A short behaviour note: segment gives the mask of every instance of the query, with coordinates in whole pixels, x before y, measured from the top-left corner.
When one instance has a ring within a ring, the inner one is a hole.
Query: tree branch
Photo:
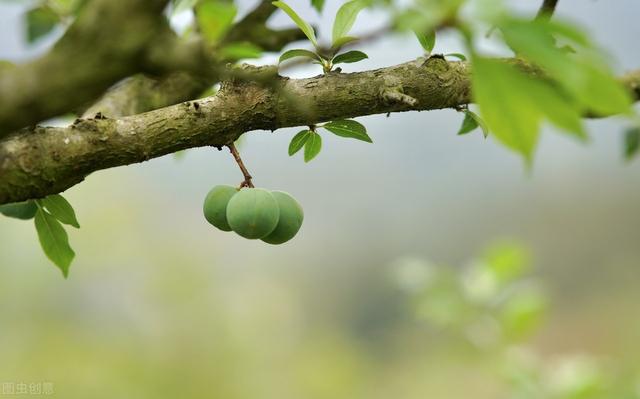
[[[0,138],[20,127],[32,125],[42,120],[68,112],[94,99],[115,82],[140,71],[164,69],[169,65],[154,65],[147,57],[148,44],[160,40],[174,53],[177,49],[172,42],[165,41],[171,32],[162,13],[169,0],[94,0],[85,7],[69,29],[47,54],[38,59],[16,67],[4,69],[0,75]],[[190,52],[190,57],[176,57],[171,61],[178,61],[180,67],[189,62],[195,62],[203,55]]]
[[[190,74],[182,72],[176,72],[158,79],[143,75],[137,75],[108,90],[101,98],[83,113],[83,117],[88,118],[99,112],[110,117],[118,117],[132,115],[145,112],[164,107],[195,98],[218,81],[220,77],[214,73],[207,77],[197,74]],[[285,45],[305,38],[304,33],[298,28],[279,30],[274,30],[267,27],[266,22],[277,8],[271,4],[271,0],[262,0],[257,7],[232,27],[227,34],[221,44],[222,45],[234,42],[251,42],[266,51],[280,51]],[[224,64],[225,60],[221,60],[219,64]]]
[[[536,19],[539,20],[550,20],[553,15],[555,11],[558,1],[559,0],[544,0],[537,14]]]
[[[41,197],[62,191],[80,182],[90,173],[98,170],[140,162],[187,148],[205,146],[224,146],[235,141],[242,133],[253,130],[274,130],[282,127],[307,126],[326,121],[381,113],[452,108],[467,104],[471,101],[470,65],[465,62],[449,62],[433,56],[426,62],[422,59],[382,69],[348,74],[335,72],[306,79],[289,79],[277,76],[275,67],[246,67],[240,71],[247,75],[258,75],[257,81],[269,75],[274,83],[268,86],[253,81],[237,80],[224,83],[217,95],[197,101],[187,102],[142,114],[116,119],[101,118],[78,120],[74,125],[65,128],[39,127],[10,136],[0,142],[0,204]],[[640,70],[625,76],[622,80],[639,99]],[[383,95],[391,90],[399,92],[416,101],[391,101]],[[530,73],[537,73],[534,69],[517,60],[509,60]]]

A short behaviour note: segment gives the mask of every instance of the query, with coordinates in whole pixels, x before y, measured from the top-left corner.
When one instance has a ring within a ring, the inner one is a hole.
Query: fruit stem
[[[252,177],[249,173],[242,160],[238,151],[233,143],[227,145],[230,151],[244,176],[244,181],[240,184],[240,188],[247,187],[254,188],[252,181]]]

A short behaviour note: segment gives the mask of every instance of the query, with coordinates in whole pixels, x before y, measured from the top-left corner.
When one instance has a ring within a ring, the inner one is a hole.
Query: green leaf
[[[337,55],[332,61],[333,64],[346,63],[353,63],[369,58],[364,52],[353,50]]]
[[[332,49],[335,51],[339,50],[339,49],[345,45],[354,41],[358,40],[358,38],[353,36],[343,36],[343,37],[335,41],[332,45]]]
[[[534,330],[540,322],[545,310],[547,301],[541,291],[530,288],[523,291],[517,291],[512,297],[507,300],[499,317],[505,334],[512,339],[520,339]]]
[[[333,25],[332,38],[332,42],[334,46],[338,40],[347,35],[355,22],[358,13],[368,5],[368,1],[362,0],[352,0],[342,5],[338,11]]]
[[[173,7],[172,14],[174,15],[182,12],[188,10],[193,9],[198,1],[199,0],[174,0],[173,3]]]
[[[51,32],[60,21],[60,19],[56,12],[49,7],[45,6],[42,6],[31,9],[26,13],[26,17],[27,39],[29,43],[32,43]]]
[[[237,12],[237,10],[234,4],[217,0],[207,0],[199,3],[196,7],[196,18],[201,32],[206,41],[210,44],[216,44],[224,35],[232,25]]]
[[[495,60],[478,57],[474,59],[473,64],[474,72],[472,76],[474,97],[479,106],[482,116],[495,137],[508,147],[522,154],[530,164],[533,152],[538,140],[541,115],[528,92],[529,78],[521,72],[511,66]]]
[[[55,194],[46,197],[40,200],[41,205],[45,207],[50,214],[61,222],[72,226],[78,228],[80,227],[74,210],[70,203],[61,195]]]
[[[471,111],[466,110],[464,113],[465,113],[465,118],[464,116],[463,122],[457,134],[459,135],[463,135],[468,133],[476,129],[479,125],[477,121],[473,116]]]
[[[311,3],[314,8],[319,12],[322,12],[322,10],[324,6],[325,0],[311,0]]]
[[[322,60],[317,54],[311,51],[303,49],[293,49],[287,51],[281,55],[279,59],[279,64],[289,59],[296,57],[306,57],[320,61]]]
[[[292,139],[289,146],[288,150],[288,154],[291,156],[298,152],[305,144],[313,133],[309,130],[303,130],[296,134]]]
[[[456,58],[462,61],[466,61],[467,59],[467,58],[464,54],[458,53],[449,53],[444,55],[446,56],[444,57],[451,57]]]
[[[34,201],[30,200],[29,201],[0,205],[0,212],[5,216],[18,219],[24,220],[28,220],[34,217],[37,210],[37,206]]]
[[[237,42],[226,45],[219,50],[219,55],[226,59],[234,60],[258,58],[262,57],[262,49],[254,44],[247,42]]]
[[[69,267],[75,255],[68,241],[68,236],[62,225],[52,216],[42,208],[38,208],[35,217],[35,225],[41,246],[45,254],[56,266],[60,268],[65,278],[68,276]]]
[[[307,37],[316,48],[317,46],[317,40],[313,28],[305,21],[288,5],[282,1],[274,1],[272,4],[282,10],[289,15],[289,16]]]
[[[316,132],[312,132],[309,136],[304,146],[304,161],[309,162],[318,155],[321,149],[322,145],[322,140],[320,135]]]
[[[426,33],[415,31],[414,32],[418,40],[423,48],[427,54],[431,54],[435,46],[436,40],[436,34],[435,30]]]
[[[356,121],[352,120],[335,120],[337,121],[332,121],[325,124],[322,127],[335,134],[341,137],[352,138],[367,142],[372,143],[371,138],[367,134],[365,126]]]
[[[629,94],[613,74],[608,66],[603,63],[601,58],[593,54],[585,37],[572,27],[541,21],[526,21],[511,19],[504,22],[499,26],[504,36],[506,42],[518,55],[540,66],[561,87],[566,91],[572,101],[581,106],[584,111],[602,115],[610,115],[620,113],[626,113],[630,111],[631,102]],[[556,46],[554,34],[561,35],[577,44],[587,48],[573,55]]]
[[[629,161],[633,159],[640,151],[640,127],[629,128],[625,133],[624,148],[625,159]]]

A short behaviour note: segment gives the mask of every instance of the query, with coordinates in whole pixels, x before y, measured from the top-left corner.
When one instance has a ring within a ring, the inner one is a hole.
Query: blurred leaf
[[[72,226],[78,228],[80,227],[76,217],[75,211],[71,205],[62,195],[54,194],[41,199],[40,202],[46,209],[49,213],[61,222]]]
[[[467,59],[467,58],[464,54],[458,53],[449,53],[444,55],[446,56],[444,57],[451,57],[456,58],[462,61],[466,61]]]
[[[237,10],[234,4],[217,0],[206,0],[197,4],[196,9],[196,14],[198,25],[203,36],[209,44],[215,44],[221,39],[231,26],[237,13]]]
[[[337,51],[339,49],[345,45],[351,42],[358,40],[358,38],[353,36],[344,36],[332,43],[332,49]]]
[[[325,0],[311,0],[311,3],[314,8],[319,12],[322,12],[324,6]]]
[[[556,22],[552,23],[541,21],[526,21],[514,19],[510,19],[500,25],[501,30],[508,45],[519,55],[540,66],[563,88],[573,97],[573,101],[582,106],[583,110],[602,115],[608,115],[629,112],[631,103],[629,94],[599,57],[589,56],[592,52],[588,48],[588,39],[578,31],[569,25],[562,25]],[[557,47],[553,34],[560,34],[585,48],[577,54],[571,54]]]
[[[304,148],[304,161],[309,162],[318,155],[321,150],[322,144],[322,140],[320,135],[316,132],[312,132],[309,136],[305,143]]]
[[[35,217],[35,225],[41,246],[45,254],[54,264],[60,268],[65,278],[67,277],[70,264],[75,256],[74,252],[69,245],[67,233],[62,225],[52,216],[42,208],[38,208]]]
[[[172,12],[174,15],[182,12],[188,10],[193,9],[198,2],[198,0],[173,0],[173,10]]]
[[[302,148],[313,133],[309,130],[303,130],[296,134],[292,139],[289,146],[288,150],[288,154],[291,156],[298,152]]]
[[[368,5],[368,1],[362,0],[351,0],[342,5],[337,12],[333,26],[332,37],[332,42],[335,47],[336,42],[347,35],[352,27],[360,11]]]
[[[303,49],[293,49],[287,51],[281,55],[279,59],[279,64],[289,59],[296,57],[305,57],[321,61],[321,58],[315,53],[311,51]]]
[[[366,131],[366,127],[358,122],[354,120],[338,120],[336,121],[332,121],[325,124],[322,127],[339,136],[348,138],[352,138],[367,142],[372,143],[371,139],[368,135]]]
[[[546,306],[546,300],[543,294],[536,290],[519,291],[506,302],[500,317],[504,333],[512,339],[520,339],[532,332],[539,325]]]
[[[30,10],[26,13],[26,17],[27,39],[29,43],[33,43],[40,38],[43,37],[52,31],[60,21],[59,16],[50,7],[44,6],[40,6]]]
[[[624,147],[624,151],[625,159],[629,161],[633,159],[638,153],[640,149],[640,127],[634,127],[629,129],[625,132]]]
[[[34,201],[30,200],[29,201],[0,205],[0,212],[5,216],[18,219],[24,220],[28,220],[34,217],[37,210],[37,206]]]
[[[333,64],[346,63],[354,63],[363,60],[369,57],[363,52],[354,50],[337,55],[332,61]]]
[[[559,87],[522,72],[516,67],[493,59],[479,58],[474,61],[474,74],[473,78],[474,94],[488,127],[503,144],[521,153],[529,163],[538,140],[540,123],[543,119],[547,119],[560,128],[580,138],[585,138],[581,111],[579,105],[571,101]]]
[[[422,47],[427,54],[431,54],[435,46],[436,40],[436,33],[434,29],[426,33],[417,31],[414,31],[415,34]]]
[[[254,44],[247,42],[237,42],[226,45],[219,50],[219,55],[224,58],[233,60],[248,59],[253,59],[262,57],[263,51],[260,47]]]
[[[473,92],[483,117],[489,128],[500,141],[508,147],[522,154],[529,163],[532,159],[532,155],[538,139],[538,130],[541,117],[539,112],[535,107],[531,107],[532,100],[528,94],[529,78],[514,68],[499,61],[482,58],[475,58],[473,64],[474,69],[473,78]]]
[[[173,153],[173,155],[174,159],[179,161],[180,160],[184,159],[187,153],[187,150],[180,150]]]
[[[76,15],[81,8],[88,0],[48,0],[47,3],[50,6],[60,15],[68,16],[69,15]]]
[[[307,37],[316,48],[317,46],[317,40],[313,28],[305,21],[288,5],[282,1],[275,1],[271,4],[283,10],[291,18]]]
[[[506,241],[496,243],[489,247],[484,254],[483,259],[487,268],[495,277],[497,282],[501,284],[507,283],[520,276],[528,269],[530,261],[530,254],[524,247],[514,242]]]

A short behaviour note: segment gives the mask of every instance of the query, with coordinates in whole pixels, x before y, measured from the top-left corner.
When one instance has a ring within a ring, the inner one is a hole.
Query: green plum
[[[231,198],[238,192],[237,188],[226,185],[219,185],[212,188],[206,196],[203,207],[204,216],[208,222],[217,228],[224,231],[230,231],[232,230],[227,220],[227,206]]]
[[[267,190],[256,188],[243,188],[232,197],[227,206],[227,220],[232,230],[241,236],[250,239],[259,239],[264,237],[271,233],[276,227],[278,223],[280,212],[278,203],[273,195]]]
[[[304,216],[302,207],[300,205],[292,196],[285,192],[279,191],[272,191],[271,193],[275,198],[278,203],[280,213],[280,217],[276,228],[269,234],[261,239],[262,241],[276,245],[284,243],[292,239],[298,232],[302,224]]]

